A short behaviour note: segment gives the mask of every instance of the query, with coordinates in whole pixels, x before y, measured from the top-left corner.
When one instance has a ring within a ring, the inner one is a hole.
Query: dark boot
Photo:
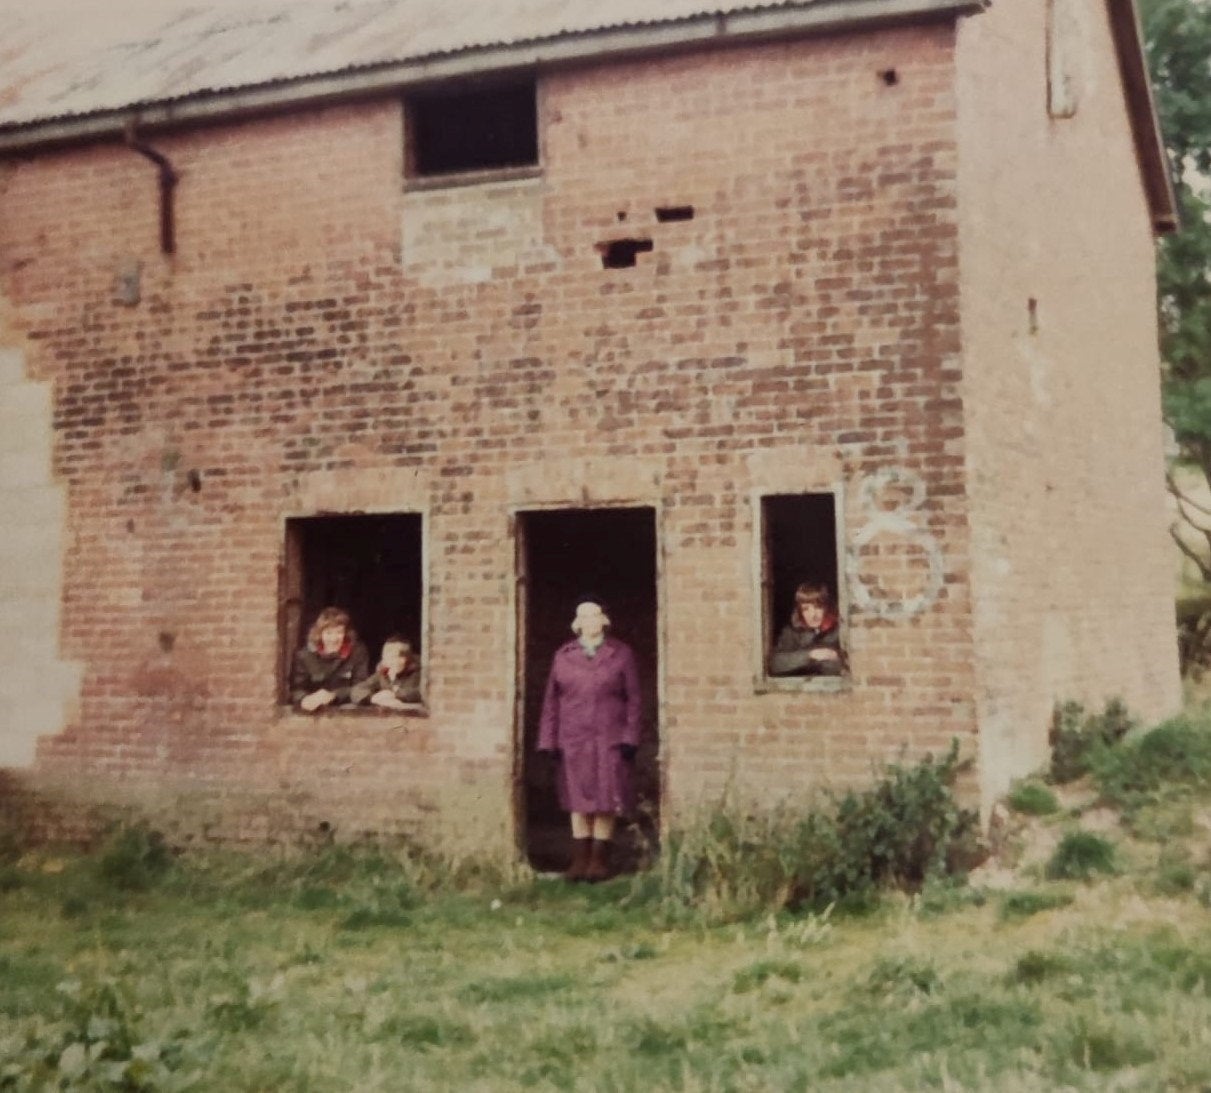
[[[573,838],[571,862],[564,874],[564,879],[568,881],[580,881],[586,879],[590,858],[590,845],[592,841],[590,838]]]
[[[595,883],[609,879],[611,875],[609,859],[609,853],[610,845],[609,841],[592,839],[590,855],[584,879],[590,883]]]

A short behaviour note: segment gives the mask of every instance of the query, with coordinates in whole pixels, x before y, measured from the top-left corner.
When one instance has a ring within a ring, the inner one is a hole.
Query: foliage
[[[1109,874],[1116,870],[1116,854],[1114,845],[1102,837],[1088,831],[1072,831],[1063,836],[1047,865],[1046,874],[1051,879],[1089,879],[1094,873]]]
[[[1091,755],[1117,744],[1135,725],[1122,701],[1115,698],[1107,702],[1102,714],[1087,714],[1080,703],[1070,701],[1057,705],[1054,709],[1049,739],[1051,751],[1049,777],[1053,782],[1061,784],[1070,782],[1088,773]]]
[[[1158,294],[1164,364],[1164,409],[1185,460],[1200,471],[1205,481],[1211,473],[1211,217],[1211,192],[1206,181],[1211,174],[1211,65],[1211,5],[1205,0],[1143,0],[1142,9],[1145,44],[1182,219],[1182,230],[1162,240],[1158,258]],[[1186,526],[1211,544],[1211,515],[1171,478],[1170,484]],[[1186,545],[1174,527],[1174,538],[1208,581],[1211,571],[1205,554]]]
[[[1211,728],[1206,719],[1196,719],[1187,714],[1170,720],[1141,735],[1131,737],[1115,748],[1101,750],[1090,759],[1091,770],[1104,800],[1117,805],[1134,808],[1166,787],[1211,784]]]
[[[692,824],[671,834],[662,853],[655,896],[671,913],[699,910],[709,917],[728,918],[765,910],[818,910],[834,905],[856,911],[869,907],[881,888],[917,891],[930,879],[963,869],[966,848],[975,841],[976,816],[958,805],[951,788],[959,766],[957,741],[940,761],[929,757],[912,766],[891,765],[875,787],[849,792],[817,808],[744,809],[727,800]],[[651,899],[653,895],[642,882],[636,891]]]
[[[122,826],[111,834],[98,859],[98,871],[101,877],[115,888],[128,891],[141,891],[150,888],[163,878],[172,865],[172,855],[162,834],[144,825]]]
[[[1008,798],[1009,805],[1014,811],[1024,815],[1043,816],[1054,814],[1059,808],[1059,803],[1051,790],[1037,781],[1030,780],[1014,784]]]
[[[1004,921],[1027,918],[1036,914],[1069,906],[1073,901],[1072,896],[1063,892],[1023,890],[1007,893],[1002,899],[1000,907],[1000,918]]]

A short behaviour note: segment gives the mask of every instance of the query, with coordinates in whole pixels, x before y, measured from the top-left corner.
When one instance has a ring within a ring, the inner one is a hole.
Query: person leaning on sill
[[[291,671],[290,690],[292,703],[304,712],[313,713],[330,706],[350,702],[352,687],[369,676],[369,659],[367,651],[356,635],[347,612],[337,607],[326,607],[319,614],[309,631],[306,645],[295,653]]]
[[[409,641],[397,635],[393,635],[384,642],[378,666],[374,673],[351,688],[351,702],[360,705],[368,700],[370,704],[387,709],[402,709],[421,701],[420,678],[420,665]]]
[[[845,657],[840,645],[839,621],[833,608],[831,595],[827,585],[804,582],[796,588],[791,619],[778,636],[770,661],[770,676],[841,676],[845,671]]]

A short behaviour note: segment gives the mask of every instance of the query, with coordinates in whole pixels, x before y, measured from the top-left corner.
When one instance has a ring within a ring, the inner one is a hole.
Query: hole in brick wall
[[[621,210],[616,213],[616,217],[619,222],[625,222],[627,218],[627,213],[625,210]]]
[[[1033,335],[1039,333],[1038,299],[1032,297],[1028,299],[1028,327],[1029,333]]]
[[[134,519],[128,519],[126,522],[126,531],[129,533],[134,533],[136,525]]]
[[[888,68],[880,71],[879,76],[883,83],[887,86],[895,86],[899,81],[898,71],[894,68]]]
[[[668,222],[687,221],[694,219],[695,211],[692,205],[659,207],[654,210],[658,222],[664,223]]]
[[[195,493],[200,492],[202,486],[201,473],[196,469],[191,469],[187,474],[187,480],[190,490]]]
[[[319,822],[318,827],[319,834],[327,834],[331,833],[333,829],[331,823],[328,821],[324,820]]]
[[[160,648],[163,652],[168,653],[172,651],[175,645],[175,634],[168,631],[161,631],[158,635],[158,643]]]
[[[618,239],[597,244],[597,248],[601,254],[603,268],[610,269],[630,268],[637,265],[637,254],[653,251],[653,241],[643,239]]]

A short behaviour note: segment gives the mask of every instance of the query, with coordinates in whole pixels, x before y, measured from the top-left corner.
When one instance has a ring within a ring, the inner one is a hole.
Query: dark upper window
[[[406,100],[407,135],[407,172],[409,177],[422,178],[477,171],[538,165],[538,133],[535,83],[532,79],[503,85],[412,93]]]
[[[847,674],[841,613],[837,541],[836,495],[831,492],[767,495],[760,500],[762,618],[761,622],[764,674],[767,678],[803,678],[834,677]],[[813,611],[808,601],[820,602],[822,611]]]
[[[384,640],[396,634],[408,640],[419,657],[423,639],[422,517],[419,513],[342,515],[287,519],[285,561],[282,584],[279,701],[289,702],[288,683],[293,654],[306,643],[308,631],[323,607],[340,607],[350,614],[354,628],[367,649],[371,670],[377,665]]]

